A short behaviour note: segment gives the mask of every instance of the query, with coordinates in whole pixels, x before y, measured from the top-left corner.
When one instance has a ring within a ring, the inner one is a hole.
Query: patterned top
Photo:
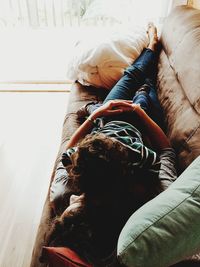
[[[151,172],[158,173],[160,169],[160,161],[159,157],[156,152],[146,147],[143,143],[142,137],[140,132],[132,125],[127,122],[121,121],[111,121],[102,126],[99,124],[92,130],[91,134],[102,133],[107,136],[115,138],[118,141],[125,146],[131,151],[130,156],[130,164],[138,167],[147,169]],[[70,161],[71,155],[76,151],[77,147],[72,147],[65,152],[62,156],[62,162],[64,166],[67,166]]]
[[[142,139],[141,134],[135,127],[128,123],[121,121],[112,121],[104,124],[102,120],[98,117],[96,127],[92,130],[92,134],[100,132],[115,138],[125,146],[132,152],[133,158],[130,158],[130,162],[133,166],[137,165],[140,167],[144,167],[148,168],[150,172],[154,172],[151,174],[158,176],[161,182],[162,188],[165,190],[176,180],[177,176],[175,165],[176,160],[176,156],[175,152],[173,148],[166,148],[159,152],[159,156],[155,152],[148,148],[144,145]],[[62,162],[59,163],[56,170],[55,176],[51,185],[50,192],[50,201],[54,201],[59,198],[64,196],[68,187],[67,185],[69,181],[67,171],[65,167],[71,162],[71,156],[77,149],[77,147],[73,147],[64,152],[62,158]],[[134,166],[133,171],[134,173]]]

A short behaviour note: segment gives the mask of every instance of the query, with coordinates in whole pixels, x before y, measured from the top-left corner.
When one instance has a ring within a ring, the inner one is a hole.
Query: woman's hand
[[[108,101],[108,102],[97,109],[91,114],[87,120],[85,120],[83,124],[79,127],[71,137],[67,144],[66,149],[67,149],[74,146],[91,131],[94,126],[91,122],[92,121],[99,117],[106,116],[108,116],[125,112],[131,112],[135,110],[136,112],[136,107],[139,107],[136,105],[132,104],[132,101],[126,100],[111,100],[113,101]]]
[[[154,149],[157,151],[161,151],[162,149],[171,147],[170,142],[167,137],[163,131],[146,113],[140,106],[141,105],[132,104],[133,109],[137,116],[140,121],[140,124],[145,132],[146,135],[150,141],[152,145],[153,149]]]
[[[133,105],[131,100],[111,100],[104,104],[93,112],[90,116],[90,118],[94,120],[94,119],[98,118],[98,117],[115,115],[120,114],[124,112],[132,112],[135,108],[136,105]]]

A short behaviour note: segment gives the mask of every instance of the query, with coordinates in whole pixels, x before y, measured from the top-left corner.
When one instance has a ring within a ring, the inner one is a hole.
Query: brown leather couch
[[[167,128],[167,134],[177,153],[179,170],[181,173],[200,153],[200,11],[184,6],[177,7],[167,19],[164,25],[161,38],[162,48],[159,60],[158,83],[158,96],[164,111]],[[79,125],[76,113],[77,109],[87,102],[95,100],[102,100],[106,94],[105,90],[96,89],[89,87],[82,87],[79,83],[75,83],[71,91],[69,104],[63,127],[62,141],[51,178],[52,180],[61,155],[64,151],[67,142],[74,131]],[[42,246],[47,244],[46,243],[52,221],[55,216],[50,205],[48,193],[45,203],[42,216],[38,231],[32,256],[31,267],[43,267],[47,265],[39,262]],[[198,258],[195,258],[175,265],[178,266],[200,266],[200,261],[198,264]]]
[[[177,152],[180,170],[184,170],[200,153],[200,70],[200,11],[189,7],[181,6],[175,9],[173,13],[169,16],[164,25],[161,39],[163,47],[160,55],[158,79],[158,93],[159,99],[164,110],[167,127],[167,134]]]

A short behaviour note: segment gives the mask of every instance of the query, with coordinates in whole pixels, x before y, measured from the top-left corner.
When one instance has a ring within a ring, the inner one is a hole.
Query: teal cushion
[[[190,256],[200,251],[200,155],[181,175],[168,189],[143,206],[131,216],[120,234],[118,242],[118,258],[120,262],[126,266],[133,267],[166,267],[185,259],[188,256]]]

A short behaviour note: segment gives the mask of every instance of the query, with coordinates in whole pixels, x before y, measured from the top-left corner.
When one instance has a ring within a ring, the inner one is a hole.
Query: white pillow
[[[138,57],[142,51],[148,44],[148,37],[146,33],[146,29],[142,27],[136,26],[128,29],[126,28],[104,29],[96,28],[85,34],[83,38],[79,40],[75,46],[72,57],[68,65],[67,74],[67,78],[71,80],[78,80],[81,84],[89,86],[90,85],[97,87],[102,87],[110,90],[113,86],[120,78],[123,74],[125,68],[130,65]]]

